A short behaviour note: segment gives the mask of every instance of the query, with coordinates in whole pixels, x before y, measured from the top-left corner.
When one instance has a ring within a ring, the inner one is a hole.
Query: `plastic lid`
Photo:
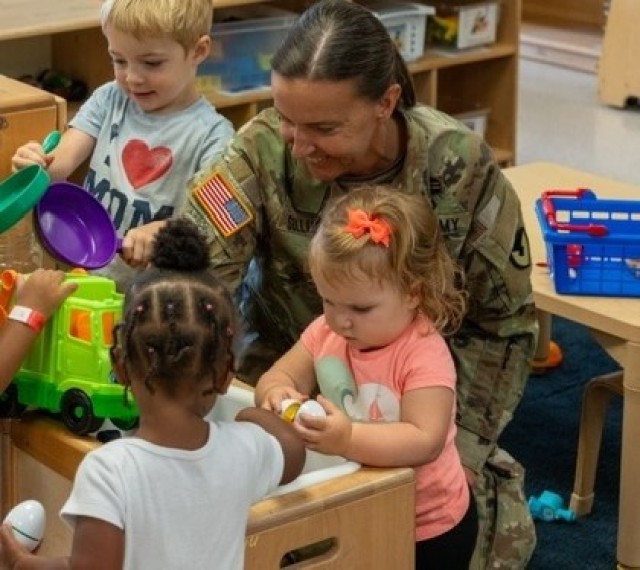
[[[39,165],[31,165],[12,174],[0,183],[0,233],[7,231],[25,216],[41,198],[49,186],[50,180],[49,174]]]

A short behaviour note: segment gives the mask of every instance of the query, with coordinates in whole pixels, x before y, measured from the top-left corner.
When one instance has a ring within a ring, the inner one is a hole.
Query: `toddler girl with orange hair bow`
[[[370,186],[352,190],[332,204],[327,210],[310,245],[309,267],[325,312],[308,326],[297,343],[260,378],[255,391],[257,404],[278,413],[284,399],[305,400],[319,388],[318,400],[326,412],[327,418],[304,415],[294,425],[309,449],[343,456],[363,464],[383,467],[414,466],[416,478],[416,568],[467,569],[474,549],[478,525],[475,505],[455,444],[456,374],[453,360],[443,337],[457,330],[466,308],[462,271],[452,261],[441,238],[437,219],[422,196],[413,196],[385,186]]]

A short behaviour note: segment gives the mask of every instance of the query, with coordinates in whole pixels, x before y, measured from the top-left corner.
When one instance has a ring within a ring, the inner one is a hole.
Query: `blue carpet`
[[[552,337],[562,348],[564,360],[558,368],[539,376],[531,376],[520,405],[500,441],[501,445],[526,467],[526,496],[537,495],[547,489],[558,493],[568,504],[572,490],[582,395],[585,383],[592,377],[617,370],[619,366],[600,347],[583,327],[554,316]],[[621,398],[615,396],[609,408],[595,486],[595,501],[591,515],[577,519],[574,523],[559,522],[536,522],[538,544],[528,570],[577,569],[609,570],[615,568],[615,550],[616,546],[621,422]]]

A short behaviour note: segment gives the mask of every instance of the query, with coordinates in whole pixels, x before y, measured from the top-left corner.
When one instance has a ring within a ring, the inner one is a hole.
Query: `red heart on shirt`
[[[122,161],[127,178],[132,186],[136,190],[160,178],[168,171],[172,164],[172,154],[170,149],[166,147],[156,147],[150,149],[144,141],[137,139],[131,139],[125,146],[122,153]]]

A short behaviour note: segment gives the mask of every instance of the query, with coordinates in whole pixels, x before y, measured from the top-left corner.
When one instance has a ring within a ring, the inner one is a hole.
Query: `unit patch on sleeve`
[[[524,227],[522,227],[517,230],[510,258],[512,264],[518,269],[526,269],[530,267],[531,263],[529,239]]]
[[[193,193],[195,199],[202,208],[207,217],[225,238],[231,236],[253,220],[253,215],[245,200],[234,182],[230,180],[228,176],[216,170],[213,174],[200,183]]]

